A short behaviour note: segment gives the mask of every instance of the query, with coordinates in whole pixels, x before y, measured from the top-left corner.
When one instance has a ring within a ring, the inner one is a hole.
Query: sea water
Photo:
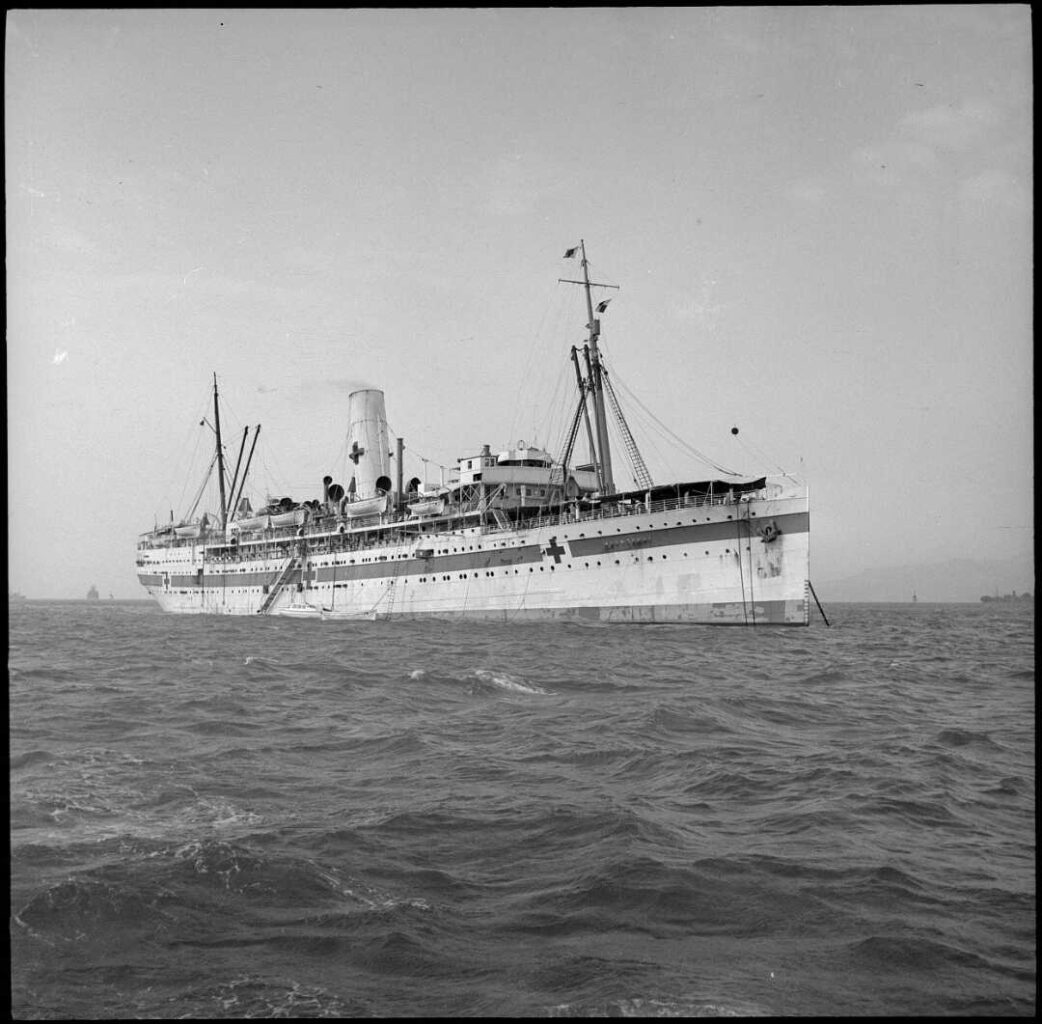
[[[1029,605],[834,605],[809,628],[363,622],[165,616],[148,603],[25,602],[10,609],[11,925],[12,1011],[20,1019],[410,1016],[1033,1015],[1036,995],[1034,607]]]

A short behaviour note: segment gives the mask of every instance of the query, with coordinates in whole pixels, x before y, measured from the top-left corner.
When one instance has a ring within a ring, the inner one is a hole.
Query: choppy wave
[[[1035,1012],[1034,656],[1032,618],[1024,609],[844,607],[829,630],[730,630],[585,626],[353,623],[315,630],[305,623],[167,617],[133,604],[98,615],[89,606],[33,604],[12,609],[10,647],[12,999],[17,1018],[508,1016],[1025,1015]]]
[[[465,678],[471,681],[470,692],[485,692],[489,690],[498,690],[515,693],[538,695],[548,695],[550,691],[527,680],[523,676],[503,671],[483,668],[477,668]]]

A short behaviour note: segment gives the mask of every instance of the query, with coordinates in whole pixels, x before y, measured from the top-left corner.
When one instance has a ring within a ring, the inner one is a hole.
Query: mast
[[[235,515],[235,507],[234,496],[240,467],[241,467],[244,450],[249,431],[249,426],[245,427],[239,453],[229,488],[230,495],[232,499],[229,503],[228,508],[228,514],[230,518]]]
[[[573,345],[571,351],[571,357],[575,367],[577,383],[580,397],[571,429],[563,461],[564,477],[567,478],[567,465],[572,455],[579,427],[581,421],[585,421],[586,430],[590,452],[598,482],[598,488],[603,491],[603,489],[586,399],[588,387],[582,376],[579,364],[577,347]],[[587,346],[585,354],[588,364],[589,358]]]
[[[598,483],[598,488],[601,493],[607,493],[602,463],[599,457],[599,443],[595,445],[588,412],[584,405],[584,411],[590,451]],[[591,361],[590,347],[588,343],[583,346],[583,355],[586,366],[586,389],[588,393],[592,393],[593,383],[593,373]],[[596,427],[596,409],[594,423]]]
[[[611,457],[603,389],[601,358],[597,341],[600,331],[600,320],[595,317],[590,287],[619,287],[615,286],[590,282],[584,240],[580,240],[583,281],[572,281],[561,279],[567,283],[583,284],[588,315],[587,327],[589,332],[588,344],[590,356],[590,390],[593,400],[598,453],[595,461],[599,471],[603,493],[610,494],[615,491],[611,463]],[[575,254],[573,248],[567,255]]]
[[[241,480],[240,479],[237,492],[233,497],[232,508],[233,512],[238,506],[251,464],[254,452],[262,425],[258,424],[255,429],[253,440]]]
[[[225,476],[219,412],[219,405],[216,373],[214,373],[214,407],[216,442],[216,455],[218,466],[218,472],[221,506],[221,528],[224,529],[227,523],[227,505],[225,489]]]
[[[404,476],[403,461],[405,444],[404,439],[400,437],[396,439],[396,497],[397,505],[396,509],[399,513],[404,505],[404,496],[403,492]]]

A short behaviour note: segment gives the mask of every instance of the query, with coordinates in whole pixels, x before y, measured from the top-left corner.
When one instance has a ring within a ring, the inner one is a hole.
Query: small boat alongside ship
[[[559,454],[520,441],[496,452],[486,443],[458,461],[454,477],[433,490],[403,476],[404,439],[398,438],[393,473],[384,395],[380,389],[359,389],[348,395],[349,480],[344,486],[325,475],[320,499],[270,498],[257,510],[243,494],[260,428],[243,463],[248,427],[233,472],[228,474],[220,424],[220,400],[214,375],[213,396],[219,510],[155,528],[139,537],[136,562],[139,581],[164,610],[174,613],[264,615],[344,620],[426,616],[510,621],[579,618],[615,622],[806,625],[809,619],[809,504],[806,486],[786,475],[744,477],[721,470],[711,478],[654,483],[620,407],[598,343],[605,302],[594,305],[592,289],[612,287],[590,281],[584,242],[565,253],[580,258],[582,279],[559,279],[585,289],[587,343],[570,348],[577,404]],[[633,487],[616,484],[608,427],[610,415],[630,463]],[[578,457],[581,438],[588,442],[588,458]]]

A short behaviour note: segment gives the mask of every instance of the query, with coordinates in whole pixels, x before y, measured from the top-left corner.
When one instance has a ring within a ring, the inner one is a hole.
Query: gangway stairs
[[[271,586],[262,604],[258,610],[258,614],[265,614],[272,605],[291,574],[300,564],[296,555],[290,557],[282,568],[276,580]]]

